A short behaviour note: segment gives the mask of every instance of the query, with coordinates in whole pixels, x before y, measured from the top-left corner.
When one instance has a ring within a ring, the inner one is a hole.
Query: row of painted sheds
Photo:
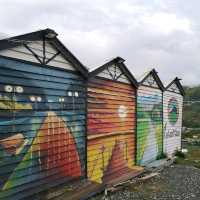
[[[154,68],[137,81],[124,63],[123,59],[118,57],[89,72],[85,66],[62,44],[53,30],[46,29],[39,31],[1,40],[0,45],[0,200],[28,199],[28,196],[44,191],[63,183],[69,184],[76,180],[89,180],[94,184],[107,185],[135,175],[141,169],[137,166],[145,166],[154,161],[166,156],[172,157],[175,152],[181,148],[182,107],[184,91],[178,78],[176,78],[165,87]]]

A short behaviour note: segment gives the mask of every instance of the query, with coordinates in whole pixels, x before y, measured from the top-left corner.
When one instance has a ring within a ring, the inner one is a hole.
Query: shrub
[[[185,154],[179,150],[177,150],[174,155],[177,157],[181,158],[185,158]]]
[[[162,159],[167,158],[167,155],[164,153],[162,153],[156,157],[156,160],[158,160]]]

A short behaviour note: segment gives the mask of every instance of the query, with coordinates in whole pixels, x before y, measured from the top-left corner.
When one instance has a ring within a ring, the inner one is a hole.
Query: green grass
[[[196,146],[188,145],[184,148],[187,148],[188,149],[188,153],[186,154],[185,158],[178,157],[175,161],[176,164],[187,165],[193,166],[199,168],[200,168],[200,146]]]
[[[191,130],[191,131],[184,133],[183,134],[183,139],[189,138],[193,138],[193,136],[197,136],[198,139],[200,139],[200,130]]]

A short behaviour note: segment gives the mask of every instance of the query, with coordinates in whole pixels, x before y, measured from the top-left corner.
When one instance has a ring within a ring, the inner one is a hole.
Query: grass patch
[[[188,149],[188,153],[185,155],[185,159],[184,157],[177,157],[177,159],[175,161],[176,164],[188,165],[198,167],[196,168],[200,168],[200,148],[199,146],[187,145],[188,146],[184,147]]]
[[[174,155],[179,158],[180,158],[184,159],[185,158],[185,154],[184,153],[180,151],[176,151]]]
[[[189,138],[193,138],[193,136],[196,136],[199,140],[200,138],[200,130],[194,130],[196,129],[188,131],[187,131],[183,133],[183,139]]]

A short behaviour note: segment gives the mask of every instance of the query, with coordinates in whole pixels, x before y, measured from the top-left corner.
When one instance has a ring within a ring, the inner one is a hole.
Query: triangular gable
[[[103,70],[102,72],[97,75],[97,76],[109,79],[116,81],[127,83],[131,83],[124,73],[121,70],[117,64],[113,64],[112,66],[108,66],[107,69]]]
[[[127,68],[123,62],[125,61],[125,60],[119,57],[116,58],[108,62],[102,66],[98,68],[97,68],[91,72],[90,71],[89,77],[91,77],[95,76],[104,78],[124,83],[133,84],[136,88],[137,86],[137,82],[136,80],[131,73]]]
[[[170,82],[166,88],[166,90],[172,92],[180,94],[184,96],[185,94],[185,92],[180,82],[180,79],[176,77],[171,83]]]
[[[27,44],[29,48],[33,51],[34,51],[38,58],[38,59],[34,56],[32,52],[22,45],[14,47],[0,51],[0,55],[7,56],[5,57],[10,57],[24,60],[37,63],[39,64],[43,64],[43,58],[45,63],[45,64],[51,66],[62,68],[74,71],[76,71],[76,69],[70,62],[65,59],[61,53],[47,41],[45,45],[46,45],[46,53],[45,58],[44,58],[43,51],[43,47],[42,43],[44,43],[40,40],[37,41],[31,42],[30,42]],[[54,56],[54,57],[52,60],[51,58]],[[42,62],[39,61],[41,60]]]
[[[177,85],[175,84],[177,83],[173,83],[168,89],[168,91],[175,92],[176,93],[180,93],[180,91]]]
[[[144,80],[143,85],[147,85],[147,86],[159,88],[159,86],[156,81],[154,77],[151,75],[150,75]]]
[[[79,71],[85,76],[87,76],[87,70],[69,50],[58,40],[57,35],[54,30],[48,29],[43,30],[27,34],[6,39],[0,40],[0,55],[3,56],[14,58],[18,59],[32,62],[44,65],[52,66],[74,71]]]
[[[151,70],[148,74],[145,74],[145,75],[140,82],[140,85],[142,85],[150,87],[157,88],[163,91],[164,89],[164,87],[158,75],[157,76],[157,71],[156,73],[155,69]]]

